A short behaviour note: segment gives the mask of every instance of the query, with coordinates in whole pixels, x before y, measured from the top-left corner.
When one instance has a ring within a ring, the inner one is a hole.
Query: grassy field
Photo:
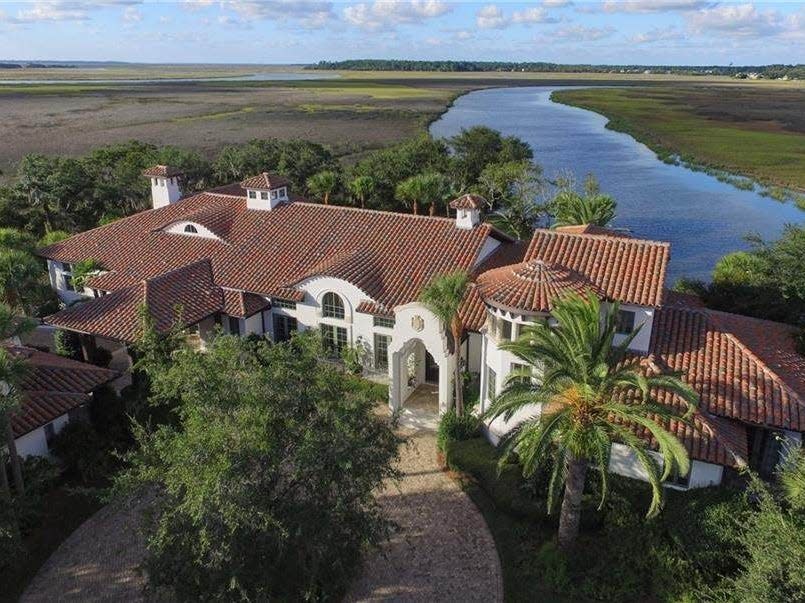
[[[650,88],[562,90],[551,95],[556,101],[598,112],[610,119],[608,127],[628,133],[654,150],[664,159],[678,156],[683,162],[748,176],[764,184],[805,191],[805,92],[802,88],[772,89],[756,87],[732,88],[728,91],[720,87],[659,87]]]
[[[457,96],[475,89],[505,86],[549,85],[566,86],[667,86],[670,81],[684,91],[695,85],[735,86],[738,82],[724,77],[702,78],[660,75],[499,73],[310,72],[311,77],[337,77],[333,79],[297,80],[225,80],[220,78],[249,76],[266,72],[302,70],[297,66],[121,65],[98,69],[19,69],[0,71],[0,173],[0,181],[10,179],[21,156],[32,153],[79,155],[101,145],[133,139],[192,148],[212,156],[225,144],[240,143],[255,138],[303,138],[326,144],[338,156],[352,161],[368,150],[379,148],[426,130]],[[776,95],[800,85],[793,82],[754,82],[750,85]],[[31,83],[10,85],[2,80],[61,80],[58,84]],[[205,81],[181,82],[170,78],[212,78]],[[144,80],[135,84],[116,80]]]

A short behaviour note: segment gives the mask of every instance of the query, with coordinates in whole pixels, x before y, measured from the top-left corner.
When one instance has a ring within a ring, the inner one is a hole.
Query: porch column
[[[438,363],[439,367],[439,386],[438,390],[439,404],[439,414],[441,415],[448,411],[452,406],[454,389],[453,378],[454,369],[457,358],[456,353],[448,356],[443,357],[442,361]]]
[[[391,354],[389,365],[389,375],[390,379],[389,396],[389,406],[391,411],[394,412],[400,408],[402,403],[401,396],[402,381],[403,377],[402,370],[402,360],[403,352],[399,351]]]
[[[95,337],[93,335],[79,334],[79,341],[84,361],[89,363],[93,362],[96,356],[96,351],[97,349]]]

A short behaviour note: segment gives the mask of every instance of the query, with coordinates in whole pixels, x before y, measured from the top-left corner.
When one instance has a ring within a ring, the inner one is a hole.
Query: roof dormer
[[[269,211],[281,204],[289,201],[288,180],[277,175],[264,172],[256,176],[247,179],[241,182],[241,187],[246,189],[247,201],[247,208],[257,210]]]
[[[143,176],[148,177],[151,183],[152,205],[154,209],[166,206],[179,200],[182,196],[180,182],[183,173],[181,170],[165,165],[155,165],[143,171]]]
[[[471,230],[481,222],[480,217],[481,209],[486,202],[482,196],[472,193],[468,193],[450,202],[449,207],[456,210],[456,228]]]

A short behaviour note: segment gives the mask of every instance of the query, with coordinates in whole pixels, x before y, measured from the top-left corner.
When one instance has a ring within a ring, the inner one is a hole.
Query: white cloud
[[[447,3],[441,0],[377,0],[373,3],[361,3],[345,7],[343,12],[345,20],[353,25],[366,30],[374,31],[384,29],[391,29],[398,25],[403,24],[421,23],[429,19],[439,17],[451,11],[452,7]]]
[[[500,8],[497,5],[491,4],[485,6],[478,11],[476,15],[476,22],[479,27],[485,29],[498,29],[508,27],[508,20],[504,15]]]
[[[546,8],[542,7],[533,7],[514,12],[512,16],[512,23],[519,23],[532,24],[537,23],[558,23],[558,18],[550,16]]]
[[[805,20],[804,13],[784,15],[775,10],[759,11],[751,4],[726,5],[695,12],[687,16],[687,22],[690,29],[696,33],[718,33],[740,38],[755,38],[777,36],[794,38],[805,37]]]
[[[606,0],[603,4],[603,10],[607,12],[648,13],[686,11],[696,10],[715,6],[717,2],[702,0]]]
[[[138,9],[134,6],[128,6],[124,11],[123,16],[123,20],[128,23],[134,23],[142,21],[142,15]]]
[[[473,34],[469,31],[465,30],[459,30],[461,31],[457,31],[454,35],[455,39],[460,40],[468,40],[472,38],[473,38]]]
[[[543,6],[550,8],[559,8],[572,5],[574,3],[569,0],[543,0]]]
[[[249,2],[224,0],[221,5],[226,8],[232,8],[246,20],[273,20],[281,22],[292,21],[309,28],[320,28],[335,17],[332,2],[319,0],[282,0],[248,1]]]
[[[595,41],[609,37],[616,32],[615,28],[610,26],[600,28],[594,27],[586,27],[578,25],[555,30],[549,37],[568,41]]]
[[[141,4],[142,0],[101,0],[92,3],[64,0],[41,0],[28,4],[28,8],[20,9],[15,16],[0,13],[0,21],[4,20],[11,23],[22,24],[51,21],[55,22],[64,21],[80,22],[89,20],[91,11],[118,6],[132,8],[137,4]]]
[[[685,36],[683,32],[673,26],[671,26],[664,28],[655,28],[645,32],[634,35],[630,38],[632,42],[640,44],[652,43],[660,41],[670,41],[683,39]]]

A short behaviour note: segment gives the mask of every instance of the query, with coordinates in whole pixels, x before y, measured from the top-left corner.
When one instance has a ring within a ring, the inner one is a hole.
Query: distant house
[[[18,454],[23,457],[30,456],[49,456],[51,440],[71,421],[78,420],[85,416],[94,391],[119,376],[117,372],[23,346],[7,346],[7,350],[13,355],[23,360],[27,369],[24,374],[19,388],[23,397],[19,409],[11,415],[11,423]]]
[[[517,361],[499,343],[516,338],[523,324],[549,318],[556,298],[567,291],[593,291],[606,303],[620,302],[620,326],[623,336],[642,325],[630,348],[643,359],[645,370],[678,370],[702,398],[693,425],[671,424],[693,459],[693,471],[676,482],[679,488],[719,484],[726,473],[748,464],[766,473],[779,461],[785,441],[798,442],[805,427],[805,359],[795,353],[789,326],[707,310],[694,298],[674,294],[664,289],[671,245],[591,226],[536,230],[530,241],[516,241],[480,219],[483,200],[470,194],[451,202],[455,218],[418,216],[310,203],[292,193],[287,179],[263,173],[242,182],[182,198],[180,172],[163,165],[146,170],[152,186],[153,208],[39,250],[48,263],[52,285],[64,300],[86,299],[45,319],[51,325],[78,333],[88,355],[99,337],[129,345],[139,337],[138,307],[145,305],[160,330],[170,328],[179,304],[182,323],[201,347],[217,329],[242,336],[256,333],[279,343],[298,330],[317,329],[328,352],[336,357],[345,346],[362,346],[369,370],[388,379],[390,408],[401,409],[418,386],[430,382],[438,392],[433,411],[444,412],[451,404],[454,363],[478,377],[482,410],[500,392]],[[456,346],[435,316],[417,300],[423,288],[434,276],[456,270],[468,270],[473,280],[461,314],[469,332]],[[72,285],[71,266],[92,257],[104,268],[79,291]],[[639,464],[616,445],[610,459],[610,470],[640,478]],[[487,426],[488,436],[494,442],[519,419],[496,423]]]

